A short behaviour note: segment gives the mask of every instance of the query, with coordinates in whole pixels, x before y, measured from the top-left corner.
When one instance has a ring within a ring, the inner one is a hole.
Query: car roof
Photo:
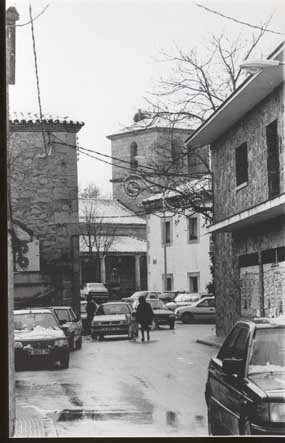
[[[51,306],[47,309],[72,309],[72,307],[70,306]]]
[[[124,302],[120,302],[112,301],[111,302],[107,302],[100,305],[105,305],[116,304],[121,305],[119,304],[124,305],[129,305],[128,303],[123,301]]]
[[[250,319],[243,319],[239,320],[236,324],[246,324],[251,325],[257,329],[267,329],[279,327],[285,328],[285,316],[282,316],[278,317],[272,317],[274,318],[266,317],[258,317]]]
[[[26,309],[14,310],[14,314],[27,314],[35,312],[40,313],[48,313],[52,314],[51,310],[48,308],[29,308],[31,309]]]

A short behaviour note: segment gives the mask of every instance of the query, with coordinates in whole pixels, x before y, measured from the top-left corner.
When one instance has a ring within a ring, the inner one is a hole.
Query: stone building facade
[[[214,202],[214,222],[208,231],[213,233],[215,241],[215,282],[217,317],[217,335],[225,335],[235,321],[241,317],[268,316],[278,315],[285,312],[285,170],[284,125],[284,74],[281,66],[274,66],[257,72],[247,78],[234,94],[190,137],[187,143],[211,143]],[[283,60],[284,45],[280,45],[269,58],[276,60]]]
[[[41,121],[28,119],[20,120],[15,119],[10,121],[10,140],[9,179],[11,190],[11,203],[13,219],[21,221],[32,231],[34,239],[38,240],[39,250],[39,269],[35,268],[31,269],[27,268],[24,260],[22,270],[15,269],[14,279],[15,283],[15,302],[20,306],[27,304],[64,304],[71,305],[78,311],[80,300],[80,292],[78,212],[77,156],[76,143],[76,135],[83,125],[83,123],[53,119],[45,119],[42,126]],[[27,291],[30,295],[30,300],[26,299]]]
[[[112,176],[113,198],[119,200],[128,207],[138,213],[143,211],[142,204],[142,200],[151,195],[151,191],[146,189],[133,197],[126,193],[124,184],[126,179],[136,175],[139,167],[147,174],[162,168],[164,164],[168,164],[176,154],[178,156],[183,150],[185,140],[192,131],[188,129],[177,128],[171,129],[164,126],[149,126],[144,127],[141,121],[139,124],[135,124],[127,130],[106,137],[112,142]],[[184,156],[177,164],[177,170],[188,172],[188,159]],[[139,180],[135,179],[142,190],[148,186]],[[199,173],[200,166],[198,163],[195,167]],[[137,155],[140,159],[136,160]]]

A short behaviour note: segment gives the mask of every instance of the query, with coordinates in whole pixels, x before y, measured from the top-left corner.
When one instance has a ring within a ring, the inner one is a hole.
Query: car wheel
[[[81,349],[82,345],[82,336],[80,336],[76,343],[76,349]]]
[[[186,312],[182,314],[181,319],[183,324],[188,323],[189,323],[194,319],[193,315],[187,312]]]
[[[60,363],[61,370],[62,369],[67,369],[69,366],[69,353],[67,353],[61,358]]]
[[[158,320],[156,319],[154,319],[151,325],[151,330],[155,330],[159,329],[159,327]]]

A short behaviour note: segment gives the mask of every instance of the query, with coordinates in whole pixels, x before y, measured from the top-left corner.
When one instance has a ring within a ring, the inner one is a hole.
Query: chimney
[[[6,60],[7,78],[8,84],[15,84],[15,64],[16,42],[16,21],[19,20],[19,15],[15,7],[9,7],[6,12]]]

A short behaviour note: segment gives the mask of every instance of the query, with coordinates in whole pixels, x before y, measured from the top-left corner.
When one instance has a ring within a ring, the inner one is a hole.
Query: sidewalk
[[[31,406],[26,405],[22,405],[16,404],[16,415],[15,430],[13,438],[30,438],[53,437],[57,437],[57,433],[53,421],[47,417],[43,415],[35,408]]]

